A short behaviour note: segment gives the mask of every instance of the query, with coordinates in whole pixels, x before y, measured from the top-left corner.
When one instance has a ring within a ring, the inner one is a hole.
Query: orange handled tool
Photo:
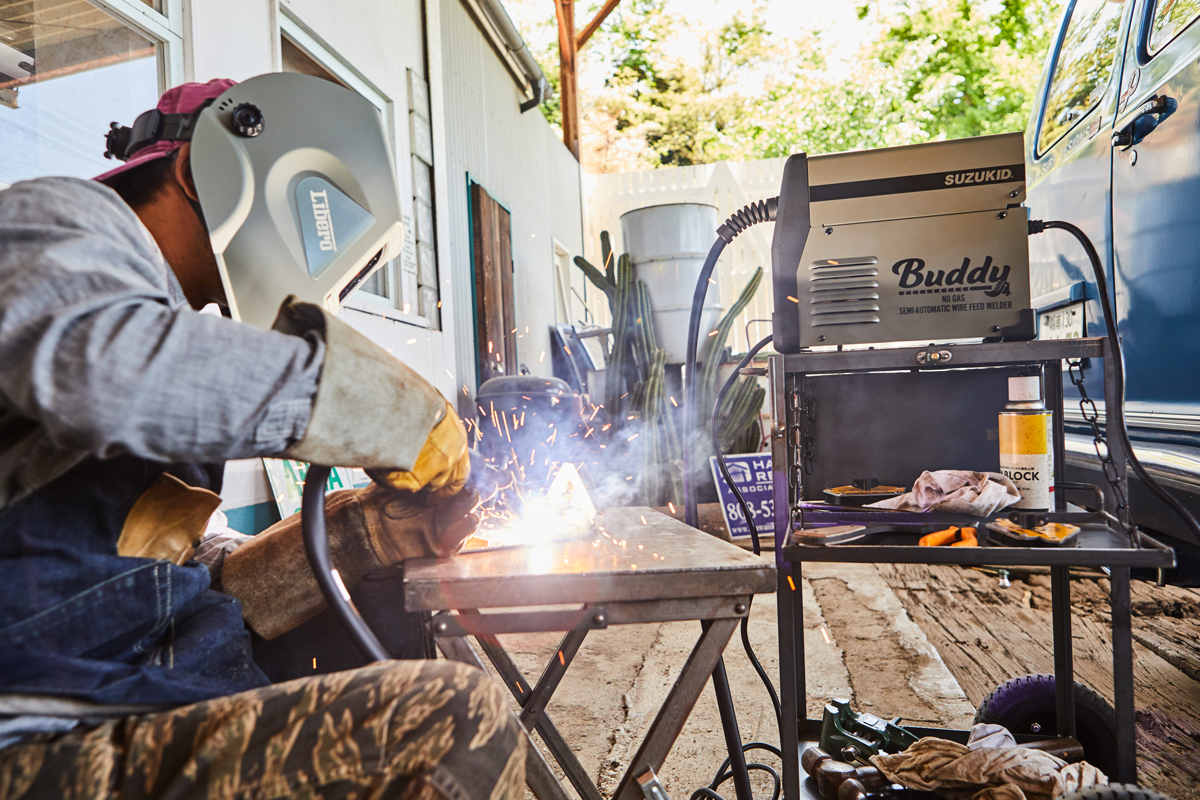
[[[973,547],[978,545],[975,528],[971,527],[959,528],[955,526],[951,527],[925,535],[919,541],[919,546],[940,546],[944,545]]]

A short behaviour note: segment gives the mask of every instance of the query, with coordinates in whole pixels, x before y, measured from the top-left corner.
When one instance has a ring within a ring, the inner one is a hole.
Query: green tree
[[[582,51],[580,90],[583,162],[588,171],[599,172],[783,156],[798,151],[821,153],[980,135],[1024,129],[1047,49],[1060,17],[1058,0],[995,0],[986,4],[967,0],[872,0],[858,11],[877,34],[861,45],[857,59],[834,77],[827,68],[822,31],[771,31],[765,23],[765,0],[742,3],[717,29],[707,30],[673,10],[685,7],[679,0],[624,0]],[[533,48],[553,85],[558,81],[557,40],[552,16],[538,23]],[[557,97],[542,108],[553,125],[561,121]]]

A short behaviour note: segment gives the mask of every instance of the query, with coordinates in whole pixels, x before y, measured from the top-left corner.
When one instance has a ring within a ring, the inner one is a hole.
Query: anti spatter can
[[[1039,375],[1024,377],[1008,377],[1009,401],[999,416],[999,451],[1001,472],[1013,481],[1021,495],[1021,500],[1012,507],[1021,509],[1050,510],[1054,505],[1053,425],[1051,412],[1045,408]]]

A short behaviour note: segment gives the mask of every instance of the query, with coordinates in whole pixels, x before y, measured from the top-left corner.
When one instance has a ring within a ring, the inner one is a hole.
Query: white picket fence
[[[713,164],[584,176],[585,204],[585,258],[600,267],[600,232],[608,230],[615,254],[623,253],[620,218],[627,211],[665,203],[697,202],[715,205],[722,221],[746,205],[778,194],[785,158],[743,162],[720,162]],[[755,342],[770,333],[771,296],[770,267],[770,243],[775,223],[761,223],[744,232],[725,249],[717,268],[722,307],[729,308],[756,268],[762,266],[767,273],[755,297],[732,330],[728,343],[735,353],[744,352]],[[588,292],[588,306],[598,322],[607,326],[609,317],[605,299],[600,292]]]

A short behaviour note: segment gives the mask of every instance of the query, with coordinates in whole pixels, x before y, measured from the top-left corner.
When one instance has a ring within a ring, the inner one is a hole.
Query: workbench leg
[[[750,783],[746,761],[732,696],[723,658],[719,660],[712,674],[713,685],[729,758],[729,767],[735,787],[736,800],[753,800],[753,791]]]
[[[573,749],[561,734],[544,709],[536,718],[534,728],[540,736],[546,748],[556,761],[582,800],[602,800],[590,776],[577,759]],[[500,676],[523,708],[527,708],[533,693],[520,671],[494,635],[480,635],[475,638]],[[553,659],[552,664],[557,663],[557,659]]]
[[[1111,573],[1112,641],[1115,710],[1117,734],[1117,752],[1118,756],[1116,782],[1131,784],[1137,784],[1137,775],[1131,619],[1130,572],[1129,567],[1113,567]]]
[[[538,800],[571,800],[563,787],[555,777],[541,751],[527,735],[526,782]],[[486,671],[479,657],[464,637],[443,637],[436,640],[440,650],[447,659],[462,662]]]
[[[1075,707],[1073,685],[1073,657],[1071,627],[1071,602],[1070,571],[1068,566],[1051,567],[1051,589],[1054,667],[1056,694],[1056,733],[1060,736],[1076,737]]]
[[[799,748],[799,725],[807,718],[804,664],[803,612],[801,580],[802,568],[798,562],[779,565],[777,573],[777,591],[780,691],[782,719],[780,734],[783,772],[783,800],[799,800],[802,779]]]
[[[613,800],[638,800],[640,792],[636,778],[649,767],[658,772],[717,664],[725,647],[740,622],[740,618],[720,618],[712,621],[702,633],[623,776],[613,796]]]

